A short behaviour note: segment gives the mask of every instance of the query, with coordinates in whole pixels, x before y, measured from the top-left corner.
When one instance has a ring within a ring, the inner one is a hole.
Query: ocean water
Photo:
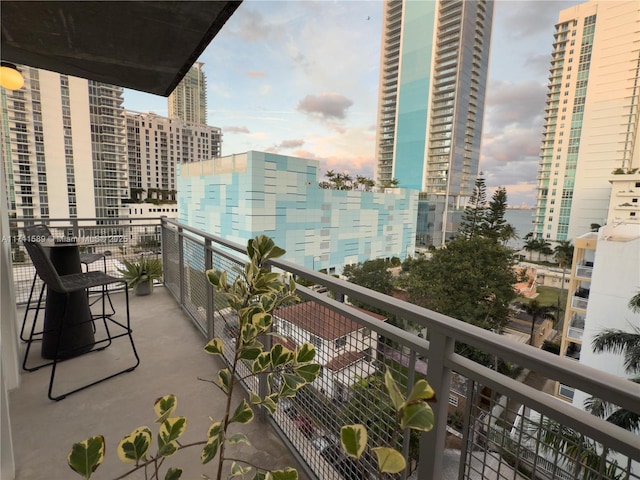
[[[505,220],[512,225],[516,230],[518,237],[517,239],[509,241],[508,246],[515,248],[519,250],[524,246],[524,242],[523,237],[533,230],[533,226],[532,222],[534,217],[535,210],[533,209],[528,210],[520,209],[508,209],[505,214]]]

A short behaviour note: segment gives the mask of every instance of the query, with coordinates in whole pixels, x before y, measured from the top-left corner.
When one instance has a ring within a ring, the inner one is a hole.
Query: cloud
[[[302,139],[291,139],[289,140],[283,140],[280,144],[272,146],[266,149],[267,152],[272,153],[278,153],[282,150],[288,150],[301,147],[306,142]],[[307,158],[312,158],[310,157],[304,157]]]
[[[293,139],[291,140],[285,140],[281,142],[281,144],[277,147],[284,149],[291,149],[300,147],[305,144],[304,140],[300,139]]]
[[[508,37],[519,39],[523,37],[534,37],[540,35],[548,35],[550,39],[553,32],[553,26],[557,23],[559,11],[565,9],[576,3],[581,3],[576,1],[570,2],[564,0],[547,1],[521,2],[517,1],[509,2],[503,2],[500,6],[504,13],[504,23],[510,27],[506,31]]]
[[[486,122],[490,131],[510,126],[521,127],[541,126],[547,90],[546,86],[534,81],[515,83],[504,81],[494,81],[489,84],[487,96]]]
[[[252,78],[256,78],[267,77],[267,73],[263,71],[248,71],[244,74],[248,77]]]
[[[249,129],[245,126],[224,126],[223,129],[222,129],[224,133],[250,133]]]
[[[338,119],[346,119],[346,111],[354,102],[341,94],[333,93],[324,93],[320,95],[308,95],[298,103],[297,110],[312,116],[320,117],[325,120]]]
[[[244,8],[234,16],[236,21],[232,25],[228,25],[229,34],[235,35],[248,42],[264,42],[270,38],[279,36],[279,32],[277,26],[265,20],[261,12],[255,9],[248,8]]]

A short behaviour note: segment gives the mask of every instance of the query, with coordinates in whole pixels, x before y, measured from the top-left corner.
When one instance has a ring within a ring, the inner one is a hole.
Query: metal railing
[[[17,304],[23,304],[27,302],[35,272],[31,260],[22,243],[24,236],[23,230],[25,225],[46,224],[54,237],[92,237],[96,242],[90,246],[80,248],[89,252],[105,254],[107,273],[119,276],[118,269],[123,266],[121,262],[125,259],[132,261],[143,255],[161,257],[161,229],[160,218],[141,219],[125,218],[116,219],[112,218],[36,219],[12,218],[9,222],[13,272]],[[90,270],[103,269],[105,264],[101,261],[89,265]]]
[[[585,278],[592,278],[593,266],[588,266],[583,264],[579,264],[577,265],[576,266],[576,274],[575,272],[576,277]]]
[[[300,461],[311,479],[359,479],[353,464],[336,449],[341,424],[358,423],[367,424],[371,443],[388,442],[395,420],[382,384],[382,375],[387,368],[403,388],[409,388],[418,378],[426,378],[438,394],[433,431],[417,436],[401,435],[396,445],[409,457],[410,470],[396,478],[434,479],[640,479],[640,437],[510,377],[454,353],[455,341],[473,346],[505,362],[592,395],[636,413],[640,411],[640,387],[632,382],[508,339],[460,321],[280,259],[271,263],[272,267],[326,288],[326,293],[299,286],[302,303],[276,310],[274,328],[289,348],[307,341],[315,343],[323,374],[293,399],[281,403],[275,415],[266,417]],[[237,321],[206,281],[203,271],[210,268],[225,270],[233,279],[233,267],[245,263],[244,247],[170,220],[162,219],[162,247],[165,284],[205,337],[220,337],[231,348]],[[429,341],[392,324],[427,328]],[[246,386],[265,395],[269,390],[266,381],[256,379]],[[377,312],[375,316],[336,299],[349,299]],[[458,435],[448,436],[447,419],[457,418]],[[369,456],[363,462],[368,475],[374,475],[374,462]],[[467,393],[450,395],[453,377],[457,389]],[[455,398],[456,406],[450,405],[446,398]]]

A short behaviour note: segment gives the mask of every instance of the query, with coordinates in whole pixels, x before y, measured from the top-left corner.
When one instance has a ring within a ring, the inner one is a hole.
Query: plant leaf
[[[218,338],[213,338],[212,340],[208,342],[204,349],[207,353],[215,355],[219,355],[223,354],[223,343],[222,339]]]
[[[209,440],[203,449],[201,453],[201,463],[205,464],[209,462],[214,459],[218,451],[219,447],[221,443],[221,435]]]
[[[267,480],[267,473],[261,472],[256,472],[252,480]]]
[[[308,383],[312,383],[318,376],[322,367],[318,364],[312,363],[310,364],[300,365],[294,368],[295,373],[302,378]]]
[[[435,392],[425,379],[420,379],[415,383],[407,400],[406,403],[410,404],[417,401],[426,401],[431,400],[435,398]]]
[[[259,342],[254,341],[253,343],[244,346],[240,348],[240,358],[244,360],[255,360],[263,351],[262,349],[263,345]]]
[[[311,343],[306,342],[300,346],[296,352],[296,362],[300,363],[304,363],[313,361],[316,353],[315,347]]]
[[[290,350],[285,347],[281,344],[275,344],[271,350],[271,357],[273,366],[275,367],[284,365],[291,361],[294,357],[294,353]]]
[[[249,392],[250,397],[249,402],[252,405],[257,405],[261,403],[262,401],[261,397],[259,395],[252,391]]]
[[[407,406],[402,413],[401,428],[403,429],[408,428],[421,431],[430,431],[433,427],[435,418],[434,413],[430,406],[425,402],[419,402]]]
[[[341,443],[344,450],[349,456],[359,460],[365,450],[368,439],[367,429],[362,424],[354,424],[352,425],[346,425],[341,428]]]
[[[218,270],[210,269],[212,270],[207,270],[205,273],[208,280],[213,286],[220,286],[220,271]]]
[[[233,381],[232,375],[226,367],[218,372],[218,383],[224,392],[228,394],[230,390],[230,387]]]
[[[271,352],[261,352],[255,360],[252,365],[252,373],[259,373],[265,371],[271,364]]]
[[[84,479],[89,479],[93,473],[103,461],[105,450],[104,436],[94,436],[78,443],[73,444],[72,448],[68,456],[68,464],[72,470],[83,476]]]
[[[395,474],[403,471],[406,467],[406,461],[400,452],[388,447],[377,447],[372,449],[372,450],[376,455],[378,463],[378,470],[383,473],[388,473]]]
[[[279,395],[275,394],[273,394],[266,397],[265,398],[261,404],[264,407],[268,410],[270,414],[274,414],[277,408],[277,404],[275,400],[275,399]]]
[[[170,394],[162,397],[156,400],[154,404],[154,411],[156,415],[155,423],[161,423],[165,421],[175,410],[177,406],[177,398],[174,394]]]
[[[178,480],[180,479],[183,472],[181,468],[176,468],[170,467],[167,471],[165,475],[165,480]]]
[[[254,418],[254,414],[253,410],[249,404],[243,399],[236,409],[230,421],[231,422],[237,422],[243,424],[251,422]]]
[[[397,412],[404,406],[405,399],[393,377],[389,369],[387,369],[384,376],[386,389]]]
[[[283,470],[276,470],[269,472],[274,480],[298,480],[298,471],[292,468],[288,467]]]
[[[132,432],[121,439],[117,447],[117,455],[120,460],[125,463],[135,463],[137,462],[145,457],[151,445],[152,437],[152,433],[150,429],[146,427],[139,427]]]
[[[305,379],[297,375],[290,374],[286,373],[282,373],[282,377],[284,381],[287,386],[295,391],[307,384],[306,383]]]
[[[218,422],[211,423],[213,424],[209,427],[208,434],[208,441],[210,441],[216,437],[221,437],[222,433],[222,423],[218,421]]]
[[[169,456],[177,451],[176,440],[185,432],[187,425],[187,421],[185,417],[171,417],[163,422],[159,429],[158,436],[158,454],[162,456]]]

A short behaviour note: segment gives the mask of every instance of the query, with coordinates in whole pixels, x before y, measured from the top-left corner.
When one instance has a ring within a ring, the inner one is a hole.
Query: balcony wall
[[[308,479],[350,478],[335,462],[326,460],[316,448],[318,437],[337,435],[342,424],[360,422],[369,424],[371,439],[388,440],[394,419],[379,382],[387,367],[403,388],[408,388],[416,379],[427,378],[440,400],[434,406],[436,422],[433,430],[422,435],[419,441],[410,441],[407,435],[398,436],[396,444],[410,460],[411,479],[514,479],[537,478],[553,479],[582,478],[606,479],[612,477],[601,474],[599,465],[585,473],[583,462],[572,457],[568,448],[556,448],[545,440],[545,432],[559,423],[583,440],[564,440],[583,453],[592,448],[596,458],[603,445],[608,455],[600,456],[601,466],[612,466],[621,477],[640,480],[638,437],[523,383],[454,353],[454,342],[464,342],[506,361],[538,374],[636,412],[640,409],[640,386],[616,377],[469,325],[459,321],[282,260],[273,261],[271,267],[326,287],[328,294],[300,286],[300,328],[289,330],[284,341],[293,347],[322,326],[329,342],[354,329],[359,333],[349,336],[350,362],[334,362],[335,370],[324,369],[326,373],[285,407],[281,405],[275,415],[264,417],[299,461]],[[212,267],[226,271],[233,278],[234,267],[245,262],[242,247],[172,221],[163,220],[161,230],[165,286],[199,333],[202,342],[213,336],[222,338],[228,352],[234,344],[228,329],[235,317],[221,302],[201,272]],[[354,299],[429,332],[428,341],[334,299]],[[173,375],[178,396],[185,370],[178,371],[160,347],[143,356],[141,367],[147,362],[164,362],[167,376]],[[447,414],[453,397],[458,407],[457,435],[447,434]],[[265,393],[269,387],[262,378],[246,378],[245,386]],[[164,327],[148,318],[143,328],[157,336],[165,336]],[[311,431],[302,432],[299,417],[312,426]],[[125,398],[113,410],[128,411]],[[368,473],[375,470],[370,459],[363,464]],[[72,405],[74,395],[54,406]],[[377,347],[364,354],[376,337]],[[104,423],[105,413],[94,422]],[[157,315],[150,310],[139,315]],[[170,345],[172,336],[167,336],[165,344]],[[173,308],[165,312],[176,317]],[[249,373],[246,365],[240,375]],[[112,391],[122,396],[117,386]],[[97,386],[85,391],[97,392]]]

